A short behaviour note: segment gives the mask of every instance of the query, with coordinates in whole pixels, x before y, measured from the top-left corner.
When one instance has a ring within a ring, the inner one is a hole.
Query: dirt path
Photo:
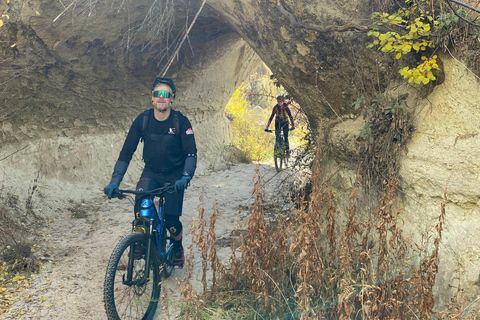
[[[40,273],[29,282],[29,287],[20,294],[20,300],[14,304],[6,314],[0,315],[1,319],[106,319],[103,307],[103,285],[105,269],[111,253],[117,242],[129,232],[133,215],[129,201],[115,199],[108,202],[99,189],[73,212],[74,218],[71,211],[59,213],[59,218],[49,222],[42,232],[42,241],[38,245],[38,250],[43,253],[45,262]],[[191,245],[190,224],[196,213],[202,187],[207,197],[203,204],[208,221],[215,200],[218,204],[219,215],[216,223],[217,253],[221,261],[227,262],[231,252],[229,248],[231,233],[240,224],[248,219],[249,212],[248,207],[253,201],[252,193],[256,164],[239,164],[227,170],[196,177],[187,192],[182,219],[185,228],[184,247]],[[187,275],[185,270],[175,269],[171,278],[167,279],[162,287],[162,292],[167,291],[170,319],[176,319],[181,301],[178,291],[180,281]],[[287,173],[276,174],[275,169],[268,165],[261,165],[260,172],[266,183],[266,197],[274,197],[272,192]],[[201,260],[198,252],[194,252],[194,272],[192,282],[193,288],[198,292],[202,291],[201,276]],[[165,319],[158,310],[156,319]],[[84,212],[88,213],[83,217]]]

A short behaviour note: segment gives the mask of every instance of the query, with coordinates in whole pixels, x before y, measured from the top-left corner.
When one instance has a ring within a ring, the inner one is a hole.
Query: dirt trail
[[[1,319],[106,319],[103,307],[103,285],[105,269],[112,250],[121,238],[129,233],[133,216],[132,207],[128,200],[107,200],[99,189],[79,207],[79,212],[87,212],[86,217],[74,218],[71,211],[60,213],[58,218],[48,223],[42,232],[43,236],[38,250],[43,250],[45,261],[40,274],[30,281],[30,287],[22,292],[20,298],[7,313],[0,316]],[[218,204],[219,214],[216,224],[216,236],[218,240],[217,253],[221,261],[227,263],[231,253],[230,244],[231,232],[248,219],[249,212],[248,207],[253,201],[252,192],[256,164],[240,164],[223,171],[195,177],[187,191],[182,219],[185,228],[184,247],[188,248],[191,243],[190,230],[190,222],[195,217],[202,187],[207,197],[203,204],[208,221],[215,200]],[[174,320],[177,316],[181,299],[178,293],[180,281],[187,275],[185,270],[175,269],[171,278],[167,279],[162,287],[162,292],[167,291],[169,316]],[[273,198],[273,191],[286,175],[287,171],[277,175],[272,165],[260,165],[260,172],[266,183],[266,198]],[[192,282],[193,288],[198,292],[202,291],[201,276],[201,261],[199,253],[195,251],[194,272]],[[161,312],[157,311],[156,319],[165,319]]]

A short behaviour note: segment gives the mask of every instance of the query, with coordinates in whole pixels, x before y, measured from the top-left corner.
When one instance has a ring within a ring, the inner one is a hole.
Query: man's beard
[[[167,111],[168,109],[168,107],[166,107],[162,109],[158,109],[158,111],[162,113]]]

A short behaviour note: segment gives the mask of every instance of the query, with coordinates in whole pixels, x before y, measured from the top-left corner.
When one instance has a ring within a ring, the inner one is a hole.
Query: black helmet
[[[277,100],[280,101],[284,101],[284,96],[280,95],[281,96],[277,96]]]
[[[176,88],[174,84],[173,80],[169,79],[170,78],[157,77],[154,81],[152,85],[152,92],[154,91],[155,87],[159,84],[163,84],[167,85],[171,88],[173,95],[174,98],[176,94]]]

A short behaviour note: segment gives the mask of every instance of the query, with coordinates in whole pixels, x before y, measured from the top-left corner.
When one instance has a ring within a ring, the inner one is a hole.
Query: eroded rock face
[[[448,286],[457,283],[451,275],[461,272],[460,283],[467,298],[474,300],[478,294],[478,287],[480,247],[476,240],[480,225],[479,217],[480,209],[480,85],[477,77],[461,63],[449,56],[442,56],[446,76],[444,83],[435,87],[432,93],[425,99],[418,96],[418,92],[404,84],[402,91],[410,93],[408,104],[414,114],[414,132],[407,146],[407,152],[401,155],[400,182],[398,187],[400,228],[418,244],[422,243],[421,234],[431,236],[427,247],[433,248],[433,240],[437,235],[434,227],[439,221],[442,203],[445,202],[445,221],[440,248],[439,271],[435,285],[437,306],[447,305],[454,290]],[[326,176],[331,175],[335,192],[339,206],[345,208],[349,207],[349,196],[357,169],[354,165],[358,156],[358,145],[353,144],[353,136],[364,124],[363,119],[347,119],[331,128],[328,143],[331,153],[338,155],[326,161]],[[366,197],[360,200],[362,211],[371,212]]]
[[[3,40],[10,44],[4,52],[5,63],[14,71],[0,75],[3,85],[3,103],[0,128],[0,140],[3,146],[1,158],[16,154],[3,162],[8,169],[18,169],[27,176],[37,175],[74,181],[88,181],[103,184],[108,180],[127,131],[134,118],[150,105],[150,88],[154,78],[164,71],[176,47],[170,43],[169,56],[163,56],[166,43],[180,42],[187,17],[190,24],[201,3],[192,2],[190,7],[175,6],[170,20],[161,25],[172,29],[172,35],[178,39],[166,39],[161,30],[155,30],[155,21],[144,21],[150,9],[161,10],[163,8],[151,8],[151,1],[120,1],[102,2],[90,7],[86,2],[65,8],[59,2],[43,1],[20,1],[10,5],[10,19],[4,29]],[[173,78],[177,86],[177,98],[173,106],[188,116],[194,126],[199,150],[199,172],[224,166],[222,159],[223,148],[230,143],[230,124],[224,113],[224,108],[233,91],[260,65],[260,59],[238,34],[209,8],[204,8],[184,45],[173,60],[166,76]],[[141,163],[131,165],[128,176],[137,177]]]
[[[200,169],[219,167],[223,147],[229,143],[229,124],[222,111],[232,93],[263,60],[271,69],[275,76],[303,107],[314,129],[319,118],[350,113],[352,101],[359,97],[358,92],[381,82],[377,73],[370,70],[374,58],[365,49],[365,27],[358,22],[368,16],[360,2],[354,4],[338,1],[335,8],[313,1],[226,1],[209,0],[203,8],[200,0],[186,4],[173,1],[124,1],[112,1],[93,3],[89,1],[63,6],[61,2],[43,1],[16,1],[2,7],[11,17],[4,27],[4,64],[10,66],[12,71],[1,75],[5,120],[1,122],[0,142],[22,148],[34,139],[53,139],[64,137],[75,140],[81,135],[96,137],[101,133],[117,133],[113,151],[99,147],[94,151],[108,159],[115,158],[131,121],[143,110],[150,106],[150,85],[153,78],[168,69],[166,76],[174,78],[178,87],[178,95],[174,107],[187,114],[194,124],[200,151]],[[190,24],[201,7],[201,12],[179,52],[174,54],[177,45],[183,41],[183,32]],[[353,69],[359,60],[366,71],[361,74]],[[33,168],[52,175],[56,166],[50,170]],[[110,163],[102,167],[99,172],[109,171]],[[89,180],[86,175],[76,179]]]

